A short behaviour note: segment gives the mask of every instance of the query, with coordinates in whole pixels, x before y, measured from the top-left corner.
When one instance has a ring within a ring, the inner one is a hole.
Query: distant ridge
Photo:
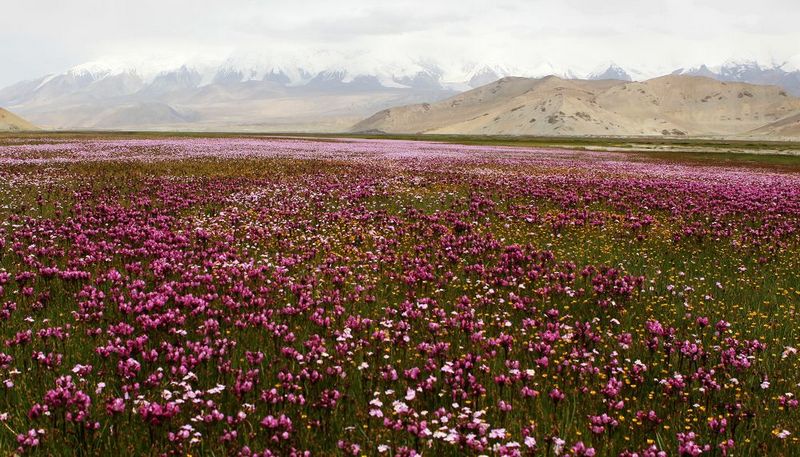
[[[762,85],[775,85],[783,88],[792,95],[800,96],[800,71],[788,62],[783,64],[763,65],[753,61],[747,61],[741,62],[731,61],[719,66],[711,67],[704,65],[695,68],[675,70],[673,74],[696,76],[704,76],[727,82],[743,82]]]
[[[780,87],[727,82],[697,76],[669,75],[641,82],[602,79],[596,80],[567,80],[552,76],[537,79],[509,77],[438,102],[402,106],[381,111],[353,126],[352,132],[379,131],[389,133],[434,134],[606,136],[797,136],[800,132],[800,99],[792,96]]]
[[[5,109],[0,108],[0,132],[19,131],[25,131],[38,130],[38,127]]]
[[[663,75],[705,76],[721,81],[781,86],[789,95],[800,96],[800,55],[784,62],[729,61],[722,64],[680,68],[632,66],[608,60],[591,70],[567,63],[533,59],[527,62],[492,60],[466,60],[444,57],[434,60],[404,55],[367,53],[343,54],[332,52],[282,53],[267,49],[256,53],[236,52],[224,59],[211,56],[128,59],[110,57],[74,66],[64,71],[0,88],[0,104],[35,124],[50,129],[206,130],[340,132],[374,112],[399,105],[438,101],[507,77],[540,78],[550,74],[566,79],[645,81]]]

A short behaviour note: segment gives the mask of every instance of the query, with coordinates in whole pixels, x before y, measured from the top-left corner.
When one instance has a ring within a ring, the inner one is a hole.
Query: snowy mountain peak
[[[740,61],[731,60],[724,63],[717,72],[724,77],[731,79],[739,79],[746,78],[748,74],[757,73],[762,71],[762,68],[758,62],[750,60]]]
[[[723,81],[738,82],[767,85],[776,85],[784,88],[789,93],[800,96],[800,70],[795,68],[800,62],[800,57],[795,60],[779,63],[773,62],[768,65],[752,60],[730,60],[718,66],[701,65],[693,68],[676,70],[673,74],[678,74],[694,76],[702,76]]]
[[[706,65],[704,64],[698,67],[688,68],[682,68],[675,71],[671,74],[676,75],[699,76],[715,78],[718,74]],[[719,71],[718,67],[716,71]]]
[[[631,81],[632,79],[631,75],[624,69],[615,63],[611,62],[606,66],[600,67],[596,70],[588,75],[587,79],[594,80],[616,80]]]
[[[221,61],[207,56],[179,55],[157,56],[144,55],[140,56],[114,57],[94,60],[72,67],[64,73],[68,75],[88,77],[98,80],[111,76],[116,76],[125,74],[136,75],[146,83],[150,83],[161,75],[186,70],[194,71],[202,75],[211,71],[220,65]]]

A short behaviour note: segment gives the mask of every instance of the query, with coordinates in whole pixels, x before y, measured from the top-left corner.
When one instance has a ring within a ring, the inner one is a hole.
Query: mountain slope
[[[20,131],[39,130],[36,126],[16,115],[0,107],[0,132],[7,131]]]
[[[795,139],[800,138],[800,113],[798,113],[754,130],[752,133],[755,136],[765,136],[779,138]]]
[[[616,80],[565,80],[552,76],[539,79],[507,78],[439,102],[397,107],[381,111],[353,126],[352,131],[381,131],[389,133],[412,133],[514,135],[735,135],[747,133],[800,112],[800,99],[792,97],[779,87],[720,82],[708,78],[672,75],[641,82],[628,82]]]
[[[569,133],[573,131],[572,121],[585,123],[584,129],[587,133],[600,134],[616,126],[615,117],[612,113],[600,113],[594,105],[595,92],[604,90],[624,82],[607,80],[601,81],[566,80],[551,76],[539,79],[515,78],[504,78],[496,82],[437,103],[416,105],[386,110],[355,126],[353,130],[376,130],[401,133],[454,133],[499,134],[505,133],[534,135],[556,133]],[[578,113],[575,119],[572,113]]]

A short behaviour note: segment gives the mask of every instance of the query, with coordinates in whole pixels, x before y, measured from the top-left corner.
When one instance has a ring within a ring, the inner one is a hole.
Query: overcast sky
[[[2,2],[0,9],[0,86],[54,72],[88,61],[105,57],[154,52],[223,54],[246,48],[259,49],[300,47],[397,53],[430,58],[459,56],[471,59],[532,65],[542,60],[583,69],[611,60],[630,67],[675,67],[703,63],[716,64],[732,58],[784,61],[800,55],[799,0],[658,0],[480,0],[333,0],[230,0],[220,1],[198,0],[27,0]]]

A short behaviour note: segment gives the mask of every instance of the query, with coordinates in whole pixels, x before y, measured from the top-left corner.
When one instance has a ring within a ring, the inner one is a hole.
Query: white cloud
[[[426,58],[457,57],[532,66],[544,61],[588,72],[601,62],[612,61],[635,68],[671,67],[719,63],[732,58],[784,61],[800,53],[800,29],[794,24],[800,13],[800,4],[794,0],[762,0],[758,2],[735,0],[669,0],[658,2],[627,0],[499,0],[494,2],[465,0],[341,0],[334,2],[318,0],[273,1],[269,0],[229,0],[224,2],[204,0],[141,0],[134,2],[118,0],[32,0],[24,2],[8,2],[0,8],[0,63],[0,86],[108,55],[146,55],[150,53],[205,54],[223,55],[241,49],[258,50],[308,48],[410,55]]]

